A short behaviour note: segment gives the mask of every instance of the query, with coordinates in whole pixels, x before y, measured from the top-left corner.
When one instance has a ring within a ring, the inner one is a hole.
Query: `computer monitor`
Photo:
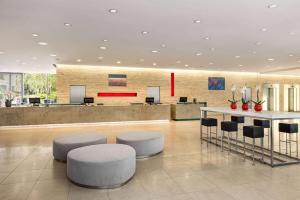
[[[32,104],[40,104],[40,98],[29,98],[29,103]]]
[[[184,103],[186,103],[188,99],[187,97],[180,97],[179,102]]]
[[[154,97],[146,97],[145,102],[149,104],[153,104],[154,102]]]
[[[94,98],[92,97],[85,97],[84,100],[85,105],[86,104],[90,103],[94,103]]]

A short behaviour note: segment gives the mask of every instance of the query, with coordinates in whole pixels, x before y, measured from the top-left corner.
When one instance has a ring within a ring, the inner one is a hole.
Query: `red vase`
[[[255,104],[254,109],[256,112],[261,112],[262,110],[262,105],[260,104]]]
[[[243,103],[242,106],[242,110],[244,111],[248,111],[249,107],[247,103]]]
[[[236,102],[232,102],[230,106],[232,110],[233,108],[233,110],[237,109],[237,103]]]

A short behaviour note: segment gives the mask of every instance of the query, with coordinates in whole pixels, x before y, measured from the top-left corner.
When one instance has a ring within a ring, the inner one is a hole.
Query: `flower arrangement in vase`
[[[228,99],[228,100],[231,104],[230,103],[230,108],[234,110],[237,109],[237,104],[238,100],[235,99],[236,90],[236,86],[234,85],[232,85],[231,89],[232,95],[232,99]]]
[[[7,92],[5,95],[5,106],[7,107],[11,107],[12,103],[13,99],[14,101],[14,96],[12,92]]]
[[[244,111],[248,111],[249,107],[248,102],[249,104],[249,100],[247,100],[246,95],[247,87],[245,86],[243,87],[242,87],[241,91],[242,97],[241,102],[242,100],[242,110]]]
[[[265,101],[260,100],[259,97],[260,87],[258,84],[256,87],[256,101],[251,101],[255,104],[254,109],[256,112],[261,112],[262,110],[262,105]]]

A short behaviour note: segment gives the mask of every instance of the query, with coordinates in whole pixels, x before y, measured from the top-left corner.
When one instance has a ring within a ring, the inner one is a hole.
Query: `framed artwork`
[[[208,80],[208,90],[225,90],[225,78],[223,77],[209,77]]]
[[[125,74],[109,74],[108,77],[108,85],[111,86],[119,86],[126,87],[127,85],[127,75]]]

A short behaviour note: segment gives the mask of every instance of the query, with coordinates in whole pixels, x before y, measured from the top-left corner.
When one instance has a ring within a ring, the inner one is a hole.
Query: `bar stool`
[[[236,122],[238,124],[238,128],[239,128],[239,124],[244,124],[245,123],[245,119],[244,116],[231,116],[231,120],[232,122]],[[236,141],[238,138],[238,133],[237,131]]]
[[[253,122],[254,126],[259,126],[265,128],[263,129],[268,129],[268,133],[264,135],[268,137],[268,148],[269,150],[270,136],[270,121],[268,120],[254,119]]]
[[[255,139],[257,138],[261,138],[261,144],[262,156],[262,160],[264,160],[264,151],[263,144],[264,132],[264,128],[260,126],[244,126],[243,129],[243,134],[244,152],[244,159],[245,161],[246,153],[246,144],[245,139],[246,137],[254,139],[252,141],[252,165],[256,164],[255,163],[254,155],[255,147]]]
[[[201,130],[202,130],[202,126],[206,126],[207,127],[207,131],[206,133],[208,137],[209,135],[209,140],[211,143],[211,134],[214,133],[216,136],[216,144],[218,140],[217,126],[218,124],[217,119],[213,118],[202,118],[201,121]],[[213,132],[211,131],[211,127],[216,127],[216,132]],[[201,139],[202,137],[202,131],[201,132]]]
[[[287,152],[288,146],[288,142],[289,144],[289,152],[291,157],[291,143],[294,142],[296,143],[296,153],[298,158],[298,124],[296,123],[279,123],[279,153],[281,153],[281,142],[285,142],[286,144],[286,154],[288,154]],[[285,133],[286,137],[286,139],[285,140],[281,140],[281,133]],[[296,140],[292,140],[290,135],[295,133],[296,135]],[[289,140],[287,136],[287,135],[289,135]]]
[[[236,122],[228,121],[222,121],[221,124],[222,135],[221,140],[221,151],[223,151],[223,139],[225,130],[227,133],[228,131],[228,148],[230,152],[231,150],[231,132],[236,132],[237,135],[238,128],[238,124]]]

